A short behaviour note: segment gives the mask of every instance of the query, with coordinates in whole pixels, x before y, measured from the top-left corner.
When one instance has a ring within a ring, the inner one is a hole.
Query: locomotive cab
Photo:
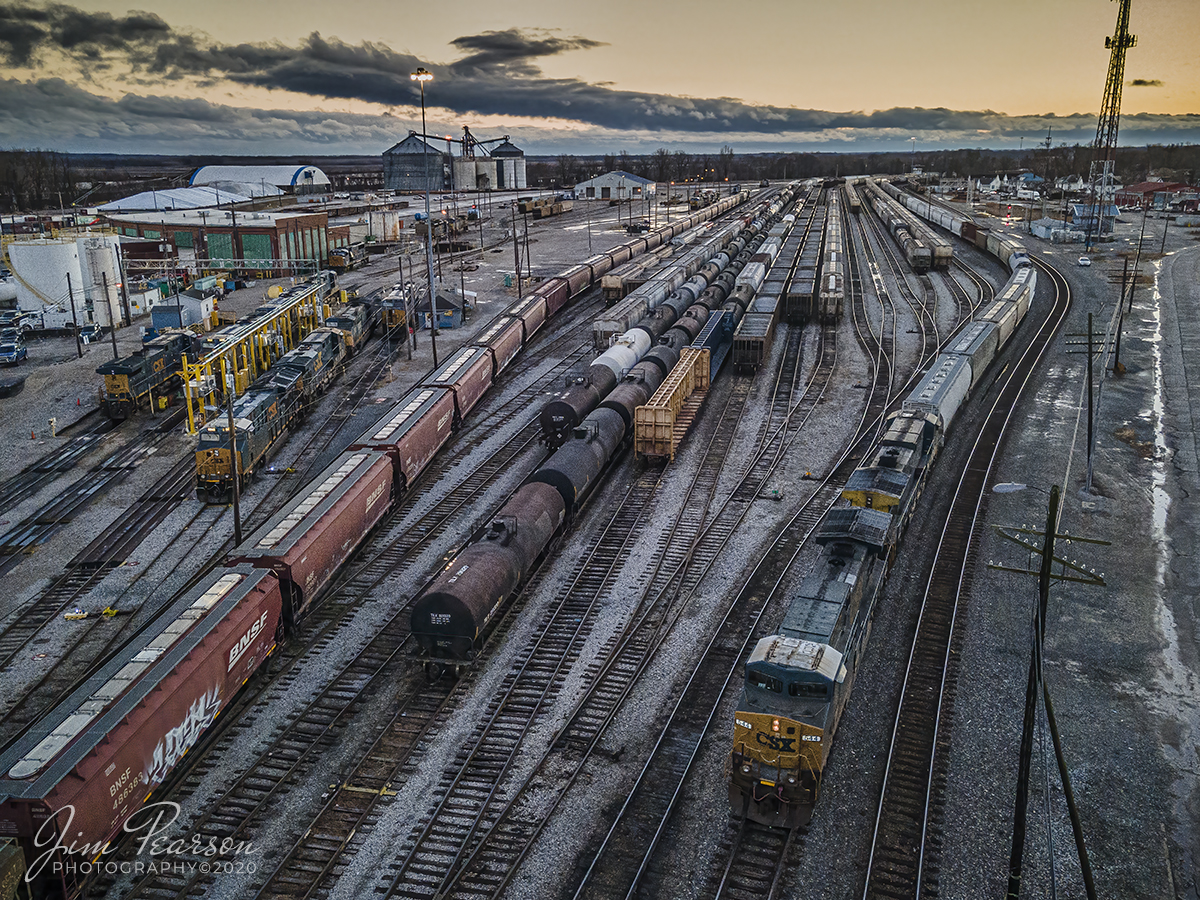
[[[744,810],[752,820],[788,828],[807,823],[817,797],[828,748],[825,740],[835,688],[847,676],[841,653],[828,645],[775,634],[759,641],[746,665],[744,691],[735,718],[733,749],[727,762],[730,802],[735,811]]]

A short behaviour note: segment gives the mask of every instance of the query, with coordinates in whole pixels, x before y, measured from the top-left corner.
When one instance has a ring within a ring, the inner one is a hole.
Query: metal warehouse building
[[[656,183],[649,179],[620,170],[615,170],[577,184],[575,190],[575,198],[580,199],[612,199],[616,200],[641,199],[645,194],[656,194]]]
[[[171,210],[151,213],[111,213],[105,216],[120,234],[144,239],[169,241],[176,247],[180,260],[207,263],[214,269],[249,270],[285,274],[327,264],[328,248],[348,242],[346,230],[333,234],[326,213],[242,212],[219,210]]]
[[[250,196],[270,196],[282,193],[305,194],[328,192],[331,188],[330,178],[321,170],[312,165],[294,166],[265,165],[261,166],[203,166],[194,173],[189,181],[190,187],[211,185]]]

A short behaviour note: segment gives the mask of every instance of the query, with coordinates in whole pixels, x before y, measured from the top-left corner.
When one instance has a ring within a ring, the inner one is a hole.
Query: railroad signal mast
[[[1101,194],[1105,186],[1112,184],[1119,127],[1121,97],[1127,49],[1137,45],[1137,37],[1129,33],[1129,24],[1131,0],[1117,0],[1119,7],[1115,33],[1105,39],[1105,45],[1111,52],[1104,95],[1098,122],[1094,153],[1089,175],[1090,189],[1085,248],[1091,250],[1093,229],[1100,232],[1104,206]]]

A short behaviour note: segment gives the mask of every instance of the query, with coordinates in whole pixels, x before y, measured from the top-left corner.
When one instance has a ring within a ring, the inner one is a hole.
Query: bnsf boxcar
[[[15,838],[32,866],[45,853],[36,888],[41,893],[71,893],[70,867],[53,863],[90,863],[104,844],[118,835],[182,756],[188,752],[274,648],[279,635],[281,596],[278,581],[272,573],[245,566],[216,570],[171,605],[166,612],[0,755],[0,834]],[[53,849],[58,843],[97,848],[66,859],[67,851]]]

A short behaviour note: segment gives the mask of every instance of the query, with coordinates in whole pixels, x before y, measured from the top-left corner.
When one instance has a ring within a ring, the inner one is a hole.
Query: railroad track
[[[408,654],[403,648],[409,637],[408,604],[404,604],[377,632],[364,649],[332,679],[302,711],[298,713],[225,793],[190,825],[191,830],[237,839],[256,824],[268,805],[299,778],[320,750],[345,728],[363,701],[407,666]],[[197,765],[171,783],[164,794],[176,799],[191,794],[214,761],[211,754],[231,724],[269,689],[286,689],[293,684],[298,663],[331,647],[348,615],[375,586],[395,576],[397,567],[407,563],[416,548],[442,532],[449,517],[471,506],[485,479],[469,478],[450,490],[440,502],[413,522],[398,522],[370,542],[366,558],[345,574],[304,626],[312,634],[253,697],[243,697],[223,728],[207,742]],[[150,875],[138,882],[126,897],[206,897],[213,878],[196,870],[185,877]],[[492,473],[508,471],[521,451],[537,446],[537,421],[525,426],[523,441],[506,443],[489,463]]]
[[[898,290],[917,318],[918,328],[921,335],[922,349],[915,368],[919,369],[931,360],[945,342],[940,337],[935,312],[930,301],[931,293],[927,288],[919,299],[907,277],[909,267],[902,259],[890,235],[879,220],[876,213],[867,204],[859,218],[859,223],[863,230],[864,245],[870,244],[866,234],[868,228],[874,239],[874,246],[878,247],[886,261]],[[877,265],[879,255],[872,250],[872,263]],[[881,269],[878,274],[882,282],[883,276]],[[869,225],[863,225],[864,216]]]
[[[734,834],[726,852],[727,862],[711,891],[711,896],[718,900],[773,900],[777,897],[786,860],[798,842],[796,829],[785,829],[766,826],[752,821],[745,817],[731,814],[730,832]]]
[[[865,880],[864,898],[907,898],[936,893],[946,770],[949,764],[948,737],[941,733],[942,718],[949,720],[956,690],[957,667],[952,657],[958,608],[968,600],[964,593],[974,568],[980,512],[990,474],[1006,429],[1024,389],[1050,341],[1063,322],[1071,302],[1069,286],[1055,270],[1037,262],[1056,287],[1053,308],[1016,361],[1002,371],[999,390],[976,439],[954,495],[926,587],[896,716]]]
[[[8,749],[8,744],[28,725],[67,696],[87,678],[90,673],[107,662],[110,653],[121,645],[141,624],[141,620],[151,617],[170,597],[153,598],[153,588],[141,591],[143,605],[136,611],[127,610],[122,602],[168,550],[170,545],[164,545],[153,558],[144,562],[136,578],[109,604],[122,614],[112,620],[93,614],[59,653],[61,662],[51,666],[37,682],[5,698],[0,721],[0,753]],[[107,536],[101,536],[75,558],[92,559],[93,567],[72,567],[49,587],[59,591],[59,597],[47,601],[51,617],[64,607],[82,599],[109,573],[120,565],[116,560],[125,558],[138,543],[131,540],[124,546],[116,544],[111,557],[97,556],[96,545],[103,543]],[[224,514],[224,510],[212,516],[201,533],[187,537],[199,544]],[[179,486],[179,495],[186,500],[191,494],[190,472]],[[188,531],[207,511],[199,506],[182,530]],[[164,497],[158,514],[163,520],[179,503],[169,504]],[[15,660],[19,649],[0,664],[0,672]],[[122,517],[123,522],[139,522],[135,512]],[[161,492],[165,479],[154,490]],[[139,615],[144,609],[148,615]]]
[[[35,494],[62,474],[74,468],[80,459],[107,434],[116,427],[116,423],[106,419],[93,425],[89,430],[67,442],[0,484],[0,516],[15,508],[19,503]]]
[[[695,669],[634,788],[574,894],[576,900],[589,897],[655,895],[655,885],[671,877],[656,849],[678,800],[691,765],[725,692],[737,687],[738,667],[758,631],[758,624],[783,579],[827,509],[836,501],[841,489],[889,405],[888,393],[878,381],[856,430],[856,438],[815,493],[782,530],[726,612],[726,617]],[[736,841],[726,868],[756,870],[763,879],[761,854],[751,848],[751,859],[739,860],[741,843]],[[778,868],[769,876],[773,884],[779,876]],[[778,855],[774,860],[781,866],[786,856]]]
[[[122,480],[148,456],[164,435],[143,434],[110,454],[81,477],[63,490],[39,510],[29,515],[0,538],[0,576],[6,574],[18,565],[25,556],[33,552],[59,530],[71,522],[78,513],[108,487]]]
[[[241,714],[269,689],[289,686],[297,663],[305,656],[319,654],[336,640],[342,624],[374,587],[412,565],[414,554],[453,526],[462,527],[464,517],[476,518],[480,515],[479,498],[501,476],[513,471],[522,457],[545,454],[536,441],[540,432],[536,417],[507,437],[494,427],[506,422],[513,428],[512,407],[527,408],[532,397],[539,397],[589,350],[590,341],[575,344],[560,362],[533,374],[528,383],[472,427],[472,433],[455,444],[455,455],[437,462],[380,529],[305,623],[310,636],[255,695],[239,698],[239,705],[197,753],[199,764],[189,768],[185,787],[183,771],[160,794],[174,796],[188,793],[199,781],[214,749]],[[279,736],[227,793],[193,825],[224,836],[240,835],[254,826],[266,805],[289,787],[310,762],[313,752],[326,745],[346,724],[361,702],[404,666],[397,656],[408,637],[409,617],[407,603],[384,624],[359,658],[347,666]],[[127,896],[205,896],[212,877],[196,874],[179,882],[152,876],[140,880]],[[500,448],[447,489],[445,481],[466,453],[496,438]],[[564,343],[572,341],[579,323],[551,342],[560,352]],[[435,503],[427,500],[435,491],[440,497]]]

